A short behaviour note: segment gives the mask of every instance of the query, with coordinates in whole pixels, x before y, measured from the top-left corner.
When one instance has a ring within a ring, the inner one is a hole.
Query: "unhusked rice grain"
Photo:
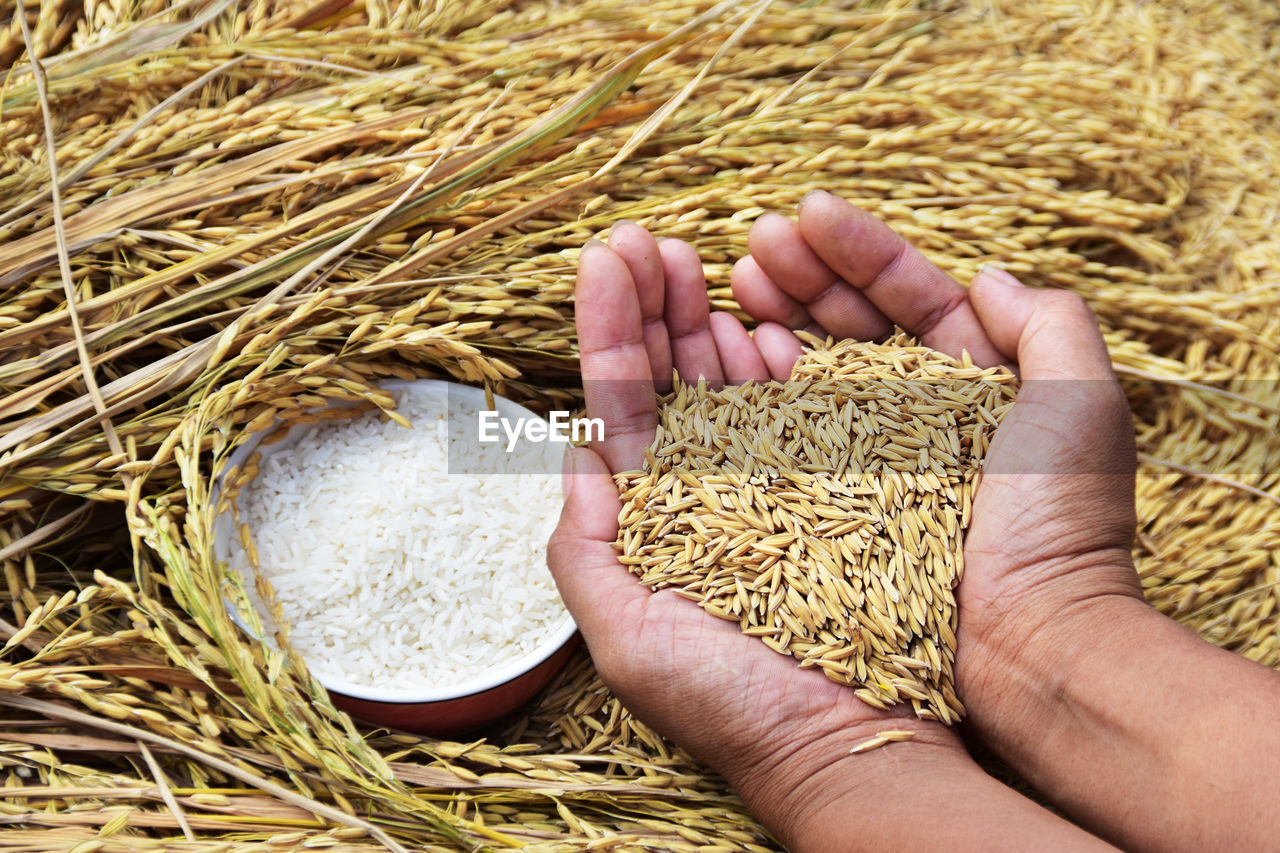
[[[908,701],[919,717],[955,723],[964,713],[953,683],[956,618],[954,590],[963,573],[962,538],[988,441],[1016,394],[1016,378],[1005,368],[981,369],[924,347],[901,332],[884,344],[819,341],[800,358],[787,382],[750,383],[718,389],[680,383],[660,401],[659,427],[642,469],[616,475],[623,499],[617,548],[621,560],[651,589],[672,588],[716,616],[738,622],[745,633],[854,689],[859,698],[878,709]]]

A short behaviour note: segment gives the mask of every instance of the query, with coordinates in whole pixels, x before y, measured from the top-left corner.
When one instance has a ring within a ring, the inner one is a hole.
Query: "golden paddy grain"
[[[886,343],[825,342],[804,353],[787,382],[750,383],[718,389],[679,382],[661,401],[658,430],[642,470],[617,475],[623,499],[617,547],[622,561],[651,589],[671,588],[717,617],[738,622],[743,632],[852,688],[863,702],[881,709],[906,701],[921,718],[954,723],[964,714],[953,681],[956,619],[955,589],[963,574],[962,538],[990,437],[1016,396],[1017,380],[1006,368],[982,369],[931,350],[900,332]]]

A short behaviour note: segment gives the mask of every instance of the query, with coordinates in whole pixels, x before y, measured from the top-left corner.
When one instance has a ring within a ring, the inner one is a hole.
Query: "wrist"
[[[863,709],[856,718],[835,712],[807,721],[776,737],[769,748],[728,761],[718,768],[754,815],[788,848],[796,852],[847,849],[848,837],[840,844],[839,827],[856,824],[861,835],[871,831],[868,815],[888,815],[893,800],[886,801],[886,791],[916,789],[938,779],[939,775],[972,763],[955,732],[941,725],[902,715],[868,720]],[[909,730],[915,733],[911,740],[891,743],[867,752],[851,754],[849,750],[887,730]]]
[[[875,720],[862,719],[850,726],[811,732],[790,750],[777,751],[753,766],[729,767],[727,777],[754,815],[793,853],[850,853],[857,850],[917,849],[945,849],[961,853],[976,851],[1043,849],[1091,851],[1106,848],[1099,840],[1040,807],[986,773],[967,754],[954,731],[939,724],[904,717]],[[849,754],[850,747],[887,729],[912,729],[916,737],[862,753]]]
[[[1103,563],[1092,557],[1086,566],[1054,566],[1045,578],[1037,567],[1026,567],[1017,582],[1003,582],[999,594],[976,602],[971,597],[962,607],[958,634],[956,672],[958,693],[965,704],[969,723],[999,751],[998,737],[1006,731],[1044,726],[1044,713],[1063,711],[1062,700],[1100,653],[1105,658],[1108,649],[1120,647],[1137,632],[1154,632],[1167,621],[1144,601],[1128,555],[1117,555]]]
[[[1042,619],[1023,612],[1003,633],[984,632],[969,639],[961,635],[957,668],[960,691],[968,712],[967,725],[992,751],[1069,814],[1088,815],[1072,807],[1064,786],[1096,783],[1097,769],[1086,759],[1086,742],[1099,749],[1133,753],[1139,746],[1131,741],[1129,723],[1139,723],[1143,716],[1117,712],[1111,700],[1133,692],[1132,673],[1126,665],[1147,656],[1141,652],[1169,644],[1169,632],[1181,628],[1133,594],[1110,594],[1065,598]]]
[[[1060,615],[1031,633],[1017,632],[1001,644],[1002,655],[982,646],[960,646],[967,654],[993,656],[971,658],[964,693],[973,729],[1002,759],[1066,814],[1128,849],[1258,849],[1270,842],[1270,824],[1257,818],[1273,806],[1273,788],[1258,781],[1280,773],[1280,737],[1271,725],[1280,685],[1276,673],[1215,647],[1131,595],[1108,595],[1062,608]]]

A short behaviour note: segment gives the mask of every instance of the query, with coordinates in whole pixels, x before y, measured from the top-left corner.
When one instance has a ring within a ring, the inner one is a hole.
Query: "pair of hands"
[[[1019,371],[1024,387],[992,443],[965,543],[965,577],[957,592],[959,609],[957,685],[979,734],[997,733],[1023,685],[1003,675],[1026,669],[1027,656],[1051,656],[1072,614],[1114,599],[1141,600],[1128,552],[1134,531],[1133,479],[1135,459],[1130,416],[1093,314],[1074,293],[1025,288],[1004,271],[987,266],[966,290],[875,217],[825,192],[814,191],[801,202],[797,223],[775,213],[759,218],[749,234],[750,255],[737,262],[731,278],[736,299],[760,323],[752,335],[732,315],[710,312],[701,263],[687,243],[656,239],[635,223],[618,223],[606,244],[593,241],[580,254],[575,308],[588,413],[606,421],[604,441],[570,455],[565,508],[547,559],[603,679],[636,715],[726,776],[761,820],[785,840],[805,847],[803,821],[838,798],[832,780],[864,775],[887,755],[944,754],[947,762],[969,760],[953,730],[914,718],[908,707],[878,711],[853,698],[853,692],[777,653],[671,592],[645,590],[618,562],[613,548],[620,502],[611,474],[640,467],[658,421],[654,393],[668,390],[672,369],[691,381],[702,375],[711,383],[787,378],[802,346],[791,330],[874,341],[899,325],[936,349],[958,357],[965,350],[979,366],[1005,364]],[[850,757],[849,748],[879,729],[914,728],[915,741]]]

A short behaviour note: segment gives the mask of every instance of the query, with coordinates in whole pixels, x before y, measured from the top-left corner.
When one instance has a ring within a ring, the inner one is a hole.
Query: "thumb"
[[[1136,460],[1132,421],[1125,396],[1116,379],[1096,317],[1080,295],[1064,290],[1027,288],[999,267],[985,266],[971,284],[971,301],[982,325],[997,348],[1017,363],[1022,382],[1013,412],[997,434],[986,468],[987,473],[1044,474],[1088,473],[1132,475]]]
[[[1006,270],[985,264],[971,284],[970,297],[975,311],[989,338],[1004,355],[1018,364],[1020,376],[1025,380],[1055,379],[1114,380],[1110,359],[1095,316],[1081,297],[1071,291],[1027,288]]]
[[[618,560],[613,544],[617,536],[621,501],[608,467],[599,455],[587,448],[570,447],[565,455],[564,486],[566,497],[558,525],[547,546],[547,562],[563,599],[593,653],[600,643],[618,630],[621,622],[648,593]]]
[[[985,567],[969,576],[967,598],[980,609],[1002,595],[1016,595],[1038,586],[1064,596],[1053,606],[1106,593],[1141,595],[1137,577],[1127,562],[1136,525],[1134,494],[1136,459],[1133,422],[1124,393],[1114,375],[1104,341],[1092,311],[1078,295],[1066,291],[1025,288],[1005,271],[986,267],[971,283],[971,301],[991,341],[1005,354],[1016,359],[1022,381],[1014,405],[997,430],[985,458],[964,548]],[[1004,583],[1016,576],[1022,578],[1012,587]]]

